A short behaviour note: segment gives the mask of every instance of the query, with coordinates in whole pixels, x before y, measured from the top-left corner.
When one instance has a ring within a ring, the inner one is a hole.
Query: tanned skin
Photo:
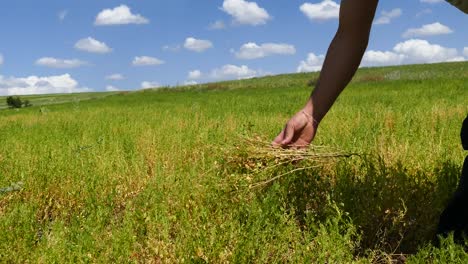
[[[320,123],[339,95],[351,80],[360,64],[362,58],[367,47],[371,28],[378,2],[378,0],[343,0],[341,3],[339,17],[339,27],[334,38],[329,47],[318,82],[313,92],[304,107],[289,120],[284,128],[274,140],[271,144],[286,147],[296,147],[300,148],[308,146],[314,138]]]

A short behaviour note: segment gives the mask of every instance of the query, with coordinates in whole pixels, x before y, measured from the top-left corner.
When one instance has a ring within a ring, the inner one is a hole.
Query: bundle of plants
[[[282,179],[290,175],[304,174],[302,172],[326,168],[335,164],[338,159],[347,158],[359,154],[342,151],[332,147],[315,145],[311,145],[306,148],[297,148],[291,147],[285,148],[272,146],[271,142],[265,140],[258,136],[252,137],[247,137],[243,136],[238,142],[240,142],[226,152],[224,158],[225,169],[229,177],[233,181],[231,186],[237,189],[247,187],[248,189],[263,188],[269,186],[274,182]]]

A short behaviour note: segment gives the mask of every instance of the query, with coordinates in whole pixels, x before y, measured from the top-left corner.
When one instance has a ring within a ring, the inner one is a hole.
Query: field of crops
[[[302,107],[318,74],[294,74],[218,83],[116,94],[92,100],[70,96],[60,104],[40,105],[18,110],[5,109],[0,111],[0,262],[21,263],[107,262],[190,263],[275,263],[280,262],[311,263],[388,262],[406,259],[408,263],[449,262],[467,263],[468,257],[463,248],[446,239],[440,249],[431,246],[439,215],[456,187],[465,154],[461,147],[459,135],[461,124],[468,112],[468,62],[361,69],[320,125],[314,145],[330,147],[339,152],[359,154],[351,157],[328,158],[309,169],[299,160],[266,168],[262,157],[253,158],[251,142],[271,141],[292,114]],[[285,173],[289,174],[255,188],[249,187]]]

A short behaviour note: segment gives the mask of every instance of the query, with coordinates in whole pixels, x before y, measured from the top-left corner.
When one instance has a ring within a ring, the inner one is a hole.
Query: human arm
[[[370,32],[378,0],[343,0],[341,3],[339,17],[339,26],[334,38],[329,47],[317,84],[305,106],[288,121],[285,127],[273,141],[273,145],[304,147],[308,145],[313,139],[320,123],[339,95],[353,77],[360,63],[367,46]]]

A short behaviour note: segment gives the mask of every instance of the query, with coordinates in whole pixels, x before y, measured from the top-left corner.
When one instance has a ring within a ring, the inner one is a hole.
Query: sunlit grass
[[[231,159],[240,153],[253,154],[242,138],[260,135],[264,140],[273,139],[290,116],[300,108],[312,89],[306,84],[318,74],[281,75],[263,78],[167,89],[146,90],[93,100],[65,100],[62,104],[38,106],[18,110],[0,110],[0,188],[8,188],[21,181],[21,188],[0,193],[0,260],[7,262],[213,262],[260,263],[281,262],[324,263],[389,261],[400,253],[406,254],[410,261],[418,262],[467,259],[463,249],[448,241],[445,249],[430,248],[439,215],[456,186],[464,156],[459,139],[461,123],[468,112],[468,63],[462,63],[362,69],[321,124],[314,144],[361,155],[332,161],[324,166],[296,171],[258,188],[233,190],[235,182],[242,181],[248,173]],[[292,163],[262,171],[263,181],[292,170]]]

